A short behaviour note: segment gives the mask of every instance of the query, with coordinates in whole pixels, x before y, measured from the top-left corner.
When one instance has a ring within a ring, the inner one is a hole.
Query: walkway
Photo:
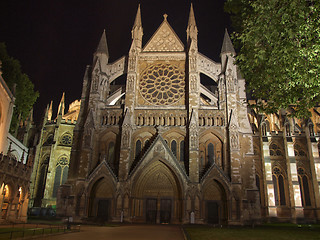
[[[81,231],[79,232],[53,236],[49,237],[47,236],[43,239],[50,240],[103,240],[154,240],[184,240],[184,236],[182,230],[179,225],[144,225],[120,225],[116,227],[108,227],[86,226],[81,226]]]

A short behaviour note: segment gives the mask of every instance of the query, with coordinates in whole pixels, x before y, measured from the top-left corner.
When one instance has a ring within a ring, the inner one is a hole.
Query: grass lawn
[[[272,225],[268,225],[260,226],[253,228],[246,227],[228,228],[216,228],[208,226],[186,226],[185,229],[191,240],[243,240],[241,239],[250,240],[274,240],[272,239],[281,240],[313,240],[315,239],[320,240],[320,225],[288,225],[274,224]]]

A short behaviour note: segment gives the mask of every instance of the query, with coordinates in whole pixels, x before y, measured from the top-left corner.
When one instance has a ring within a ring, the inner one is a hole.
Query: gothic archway
[[[203,208],[201,209],[204,209],[203,215],[207,223],[212,224],[226,224],[227,222],[228,211],[227,206],[227,195],[225,190],[221,183],[215,180],[211,180],[213,181],[208,181],[203,188]]]
[[[89,203],[89,209],[88,214],[89,218],[94,218],[106,221],[109,220],[112,215],[111,211],[113,202],[112,203],[114,188],[111,182],[107,178],[101,177],[103,178],[98,179],[93,185],[90,192]]]
[[[152,163],[138,175],[133,187],[132,196],[132,206],[131,215],[134,220],[138,222],[161,223],[178,223],[181,221],[182,213],[181,184],[173,170],[162,161],[159,160]]]

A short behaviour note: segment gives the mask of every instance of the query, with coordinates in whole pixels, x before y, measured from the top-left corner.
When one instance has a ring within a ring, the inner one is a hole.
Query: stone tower
[[[84,75],[80,114],[74,130],[74,140],[71,153],[68,180],[58,191],[57,208],[58,214],[72,216],[76,220],[97,220],[162,223],[187,223],[240,224],[260,219],[260,207],[258,190],[256,186],[253,153],[253,136],[248,118],[245,88],[245,81],[241,76],[234,62],[235,51],[226,30],[222,46],[220,63],[216,63],[198,51],[197,25],[192,5],[191,5],[187,30],[187,45],[183,44],[170,25],[165,13],[163,21],[146,45],[142,46],[143,32],[141,14],[139,6],[132,30],[132,42],[128,55],[110,64],[105,31],[103,33],[93,59],[92,65],[88,66]],[[125,76],[125,84],[119,84],[120,76]],[[204,76],[210,79],[210,83],[203,81]]]

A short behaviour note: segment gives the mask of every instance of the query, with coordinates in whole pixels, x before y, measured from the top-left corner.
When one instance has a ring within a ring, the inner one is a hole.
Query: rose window
[[[148,102],[154,105],[170,105],[176,102],[183,96],[185,91],[184,72],[180,71],[177,67],[169,64],[157,64],[149,67],[143,72],[141,77],[140,84],[140,92],[143,98]]]
[[[72,141],[72,137],[69,135],[64,135],[61,140],[61,143],[64,145],[71,145]]]

